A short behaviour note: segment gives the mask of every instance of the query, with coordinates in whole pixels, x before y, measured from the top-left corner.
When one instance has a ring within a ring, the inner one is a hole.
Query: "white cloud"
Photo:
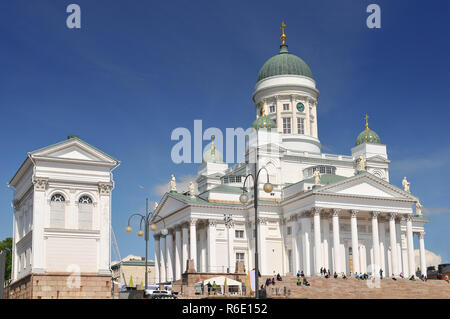
[[[197,176],[193,175],[185,175],[179,177],[175,176],[176,180],[177,187],[177,191],[180,193],[188,191],[189,185],[191,181],[195,184],[195,189],[197,189],[197,185],[196,180]],[[155,185],[153,188],[154,193],[160,196],[162,196],[167,192],[170,190],[170,177],[167,182],[168,183]]]
[[[426,255],[426,266],[436,266],[436,270],[437,268],[437,266],[442,263],[442,257],[430,251],[426,250],[425,257]],[[415,261],[416,267],[420,267],[420,252],[418,249],[414,251]]]
[[[423,209],[422,207],[422,211],[424,215],[432,215],[439,214],[450,213],[450,208],[428,208],[424,207]]]
[[[395,160],[390,166],[390,169],[405,174],[410,173],[414,173],[418,170],[424,171],[425,170],[431,170],[450,165],[450,151],[444,149],[443,151],[431,153],[432,152],[425,152],[425,156],[421,154],[414,155],[407,158]]]

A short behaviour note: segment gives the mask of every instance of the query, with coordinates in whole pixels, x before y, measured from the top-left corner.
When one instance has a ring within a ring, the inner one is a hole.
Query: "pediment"
[[[185,202],[181,200],[169,195],[169,193],[166,193],[163,197],[154,214],[155,218],[154,222],[156,222],[161,218],[162,218],[166,217],[174,212],[187,206],[189,205],[185,203]]]
[[[77,138],[73,138],[68,140],[67,140],[51,146],[32,152],[33,157],[41,157],[46,158],[74,160],[89,161],[112,163],[112,164],[117,162],[115,159],[87,143]]]
[[[387,182],[369,173],[366,173],[362,175],[358,175],[336,183],[328,185],[317,190],[318,193],[339,194],[366,197],[374,197],[394,199],[417,200],[414,196]]]
[[[389,163],[391,162],[387,159],[379,155],[375,155],[377,156],[373,156],[366,159],[369,162],[378,162],[385,163]]]

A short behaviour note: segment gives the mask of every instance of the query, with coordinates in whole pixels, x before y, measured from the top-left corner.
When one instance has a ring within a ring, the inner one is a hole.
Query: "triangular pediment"
[[[163,197],[154,213],[154,222],[157,222],[160,218],[164,218],[177,211],[188,206],[189,205],[182,200],[177,198],[176,197],[175,195],[179,196],[178,195],[180,194],[171,195],[169,194],[171,193],[166,193]]]
[[[325,186],[317,190],[317,193],[323,193],[347,195],[365,197],[374,197],[396,199],[415,200],[416,198],[412,195],[389,183],[369,173],[364,173],[364,174],[353,176],[342,181]]]
[[[33,157],[60,159],[88,161],[99,162],[114,163],[118,162],[115,159],[87,143],[77,138],[73,138],[33,152],[32,153]]]
[[[389,163],[391,162],[387,159],[379,155],[375,155],[377,156],[373,156],[366,159],[369,162],[378,162],[385,163]]]

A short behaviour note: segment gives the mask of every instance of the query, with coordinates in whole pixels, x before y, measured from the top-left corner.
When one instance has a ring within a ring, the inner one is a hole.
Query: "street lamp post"
[[[243,188],[243,192],[240,197],[240,203],[246,204],[249,200],[245,186],[247,179],[251,176],[254,182],[253,185],[253,190],[254,194],[253,196],[254,200],[255,216],[255,285],[256,291],[255,298],[259,300],[259,263],[258,240],[258,188],[259,176],[262,170],[265,170],[267,175],[267,180],[263,188],[266,193],[271,193],[273,189],[273,185],[269,181],[269,175],[267,169],[264,167],[258,170],[257,167],[257,162],[256,160],[255,165],[254,175],[251,173],[247,175],[244,181]]]
[[[230,273],[230,265],[231,261],[230,250],[230,237],[229,230],[233,222],[232,216],[233,215],[229,214],[230,215],[224,214],[224,220],[227,231],[227,243],[228,249],[227,247],[228,253],[227,251],[228,258],[228,262],[227,273]]]
[[[128,224],[126,228],[127,233],[132,233],[132,228],[130,224],[131,219],[136,216],[140,219],[140,226],[139,230],[136,234],[140,237],[144,236],[145,242],[145,285],[144,290],[147,289],[148,283],[148,248],[149,234],[149,230],[156,231],[156,224],[150,224],[150,221],[153,215],[150,211],[148,205],[148,197],[146,200],[146,210],[145,214],[136,213],[131,215],[128,220]],[[166,228],[162,230],[163,235],[166,235],[167,231]],[[142,230],[142,225],[144,222],[144,230]]]

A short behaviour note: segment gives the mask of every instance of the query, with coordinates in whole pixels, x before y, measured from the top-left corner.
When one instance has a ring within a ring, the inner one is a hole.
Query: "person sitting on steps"
[[[277,281],[282,281],[281,275],[278,273],[277,276],[276,280],[277,278]]]
[[[310,283],[305,279],[307,278],[303,278],[303,285],[306,286],[310,286]]]
[[[338,276],[336,272],[335,271],[333,276],[335,280]]]
[[[297,286],[301,286],[301,281],[299,277],[297,280]]]

